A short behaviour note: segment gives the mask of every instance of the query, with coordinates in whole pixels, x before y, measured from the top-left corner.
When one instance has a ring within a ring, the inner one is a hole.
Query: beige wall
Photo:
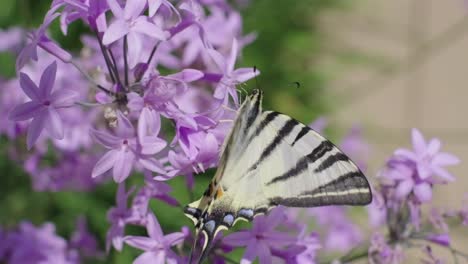
[[[344,129],[355,123],[362,123],[367,139],[371,142],[373,149],[371,167],[373,174],[382,165],[395,148],[402,146],[410,147],[410,127],[418,127],[426,137],[439,137],[444,144],[442,150],[456,154],[463,162],[451,170],[457,178],[456,183],[436,188],[435,195],[436,204],[442,206],[460,206],[464,194],[468,192],[468,2],[461,0],[442,1],[438,0],[368,0],[366,1],[353,1],[351,7],[341,11],[334,11],[323,17],[324,32],[329,39],[328,51],[318,65],[329,75],[331,84],[328,93],[337,102],[336,111],[331,115],[332,123]],[[348,52],[364,54],[368,63],[349,64],[343,67],[342,63],[337,63],[336,54]],[[468,240],[468,228],[456,230],[456,248],[468,250],[468,245],[461,241]]]

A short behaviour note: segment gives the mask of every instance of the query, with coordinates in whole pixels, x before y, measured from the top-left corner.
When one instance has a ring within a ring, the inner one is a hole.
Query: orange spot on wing
[[[224,193],[222,188],[221,187],[217,189],[216,198],[217,199],[223,196]]]

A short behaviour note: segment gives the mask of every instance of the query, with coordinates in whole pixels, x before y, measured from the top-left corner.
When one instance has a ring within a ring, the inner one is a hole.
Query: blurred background
[[[438,137],[443,141],[443,150],[456,154],[463,161],[468,161],[468,123],[465,115],[468,111],[468,91],[465,87],[468,77],[468,4],[464,1],[408,0],[404,1],[364,0],[359,1],[329,0],[286,0],[257,0],[242,9],[245,33],[258,31],[257,41],[245,48],[240,65],[258,67],[262,73],[258,79],[259,86],[266,91],[265,107],[287,113],[308,124],[322,115],[330,123],[326,133],[336,141],[353,126],[359,125],[371,147],[368,176],[372,179],[395,149],[402,146],[410,147],[410,131],[412,127],[419,128],[427,138]],[[114,183],[103,186],[91,195],[87,193],[32,193],[28,177],[17,164],[9,161],[5,148],[7,139],[1,138],[2,152],[0,158],[0,225],[12,225],[24,218],[38,224],[48,220],[55,222],[59,233],[65,235],[73,229],[73,219],[84,213],[89,219],[91,229],[98,233],[102,243],[107,226],[103,212],[114,204]],[[18,26],[33,28],[40,24],[51,1],[21,0],[2,0],[0,4],[0,30]],[[463,162],[451,171],[457,178],[456,184],[436,188],[435,205],[459,207],[468,185],[468,163]],[[70,28],[69,36],[65,39],[54,24],[51,34],[67,48],[78,52],[81,47],[78,36],[85,30],[77,25]],[[0,53],[0,77],[6,79],[15,76],[13,56]],[[466,231],[460,230],[456,243],[468,235]],[[170,227],[173,215],[169,214],[163,224]],[[128,263],[119,256],[119,263]],[[178,193],[177,183],[172,183]]]

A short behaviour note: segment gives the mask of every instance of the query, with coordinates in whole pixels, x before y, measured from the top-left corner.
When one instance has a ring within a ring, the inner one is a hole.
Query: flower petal
[[[54,62],[49,65],[44,71],[41,77],[39,86],[39,90],[42,96],[42,98],[49,98],[50,95],[53,88],[56,76],[57,66],[57,64],[55,60]]]
[[[185,235],[181,232],[177,232],[169,234],[165,236],[164,235],[164,240],[167,245],[171,246],[179,244],[184,241],[185,237]]]
[[[132,27],[132,31],[144,34],[153,38],[160,40],[166,40],[169,38],[170,34],[169,32],[163,30],[159,27],[151,22],[147,21],[145,17],[139,17],[134,23]]]
[[[141,165],[150,171],[162,174],[166,174],[166,172],[162,165],[161,165],[159,161],[154,158],[150,158],[148,157],[146,158],[141,158],[138,160]]]
[[[414,187],[414,191],[415,195],[419,200],[421,202],[429,202],[432,198],[432,189],[429,183],[425,182],[418,184]]]
[[[111,169],[114,165],[116,161],[117,157],[118,151],[114,150],[110,150],[100,158],[93,168],[92,175],[93,178],[98,176]]]
[[[124,17],[127,19],[137,18],[143,11],[145,7],[147,0],[127,0],[124,10]]]
[[[259,263],[270,264],[272,263],[272,256],[270,250],[270,248],[264,243],[258,243],[257,248],[258,255],[259,259]]]
[[[248,244],[250,239],[252,238],[252,234],[250,232],[246,231],[239,231],[241,232],[232,233],[223,238],[223,242],[229,245],[234,246],[244,246]]]
[[[27,96],[34,101],[39,101],[41,97],[39,90],[39,89],[36,85],[30,78],[27,74],[21,72],[20,75],[20,85],[22,89]]]
[[[134,138],[134,134],[135,134],[134,128],[131,122],[130,121],[122,112],[118,111],[117,116],[118,122],[116,130],[117,135],[120,137],[130,139],[130,138]]]
[[[52,105],[57,108],[64,107],[68,107],[73,105],[75,101],[75,100],[78,96],[78,92],[68,89],[61,89],[55,91],[51,94],[50,99]]]
[[[204,74],[204,73],[198,70],[192,69],[185,69],[180,72],[170,75],[171,78],[179,79],[185,82],[192,82],[200,79],[203,78]]]
[[[121,143],[121,139],[118,138],[106,132],[93,129],[90,129],[90,134],[93,139],[104,146],[111,149],[114,149],[119,147]]]
[[[429,141],[426,151],[427,151],[427,154],[432,155],[430,156],[437,154],[438,151],[439,153],[441,146],[441,141],[439,139],[435,138],[434,138]]]
[[[48,115],[47,114],[46,110],[42,110],[41,112],[36,115],[29,125],[28,129],[27,138],[27,146],[28,150],[31,149],[39,137],[43,129]]]
[[[63,139],[64,135],[64,130],[63,126],[62,121],[57,111],[53,107],[49,107],[48,110],[48,118],[46,122],[46,129],[52,138],[59,139]]]
[[[444,153],[439,153],[433,157],[432,162],[433,165],[440,166],[456,165],[456,164],[460,163],[460,160],[457,156],[447,153],[442,152]]]
[[[159,223],[156,217],[153,213],[149,213],[147,217],[147,221],[146,228],[149,236],[154,240],[159,241],[163,239],[163,232]]]
[[[32,118],[37,115],[38,111],[44,106],[40,104],[35,101],[30,101],[23,104],[19,105],[17,105],[9,114],[9,119],[13,121],[23,121]]]
[[[236,39],[234,38],[233,40],[231,49],[229,57],[226,63],[226,72],[224,73],[228,74],[232,73],[234,69],[237,57],[238,51],[238,43]]]
[[[232,77],[234,80],[240,83],[242,83],[247,81],[259,75],[260,73],[258,69],[250,68],[241,68],[237,69],[233,72]]]
[[[414,161],[418,160],[417,159],[417,157],[415,153],[407,149],[403,148],[400,148],[394,151],[394,155],[403,157],[404,158]]]
[[[142,254],[133,261],[133,264],[150,264],[148,263],[155,264],[165,264],[165,252],[163,251],[155,251],[157,252],[152,251],[148,251]]]
[[[120,20],[115,20],[108,28],[105,32],[103,36],[103,45],[107,45],[111,44],[120,39],[129,33],[129,28],[127,22],[123,20],[118,19]]]
[[[423,136],[419,130],[415,128],[413,128],[412,131],[412,143],[416,153],[420,155],[424,153],[426,149],[426,145],[427,145]]]
[[[258,249],[257,245],[259,244],[258,241],[251,241],[248,245],[242,258],[240,263],[243,264],[249,264],[253,262],[253,261],[256,257],[258,253]]]
[[[108,5],[114,15],[114,16],[119,18],[123,17],[124,12],[122,8],[118,2],[116,1],[118,0],[107,0]]]
[[[137,236],[126,236],[123,241],[132,247],[140,249],[147,251],[151,251],[153,246],[154,247],[157,243],[157,242],[151,238],[147,237]]]
[[[116,160],[113,169],[113,176],[114,180],[118,183],[122,182],[129,176],[133,166],[135,160],[135,156],[132,151],[131,151],[127,149],[121,149],[116,156]]]
[[[434,168],[433,169],[434,173],[438,176],[444,179],[445,180],[450,181],[454,181],[455,179],[455,177],[450,173],[446,170],[440,167],[436,167]]]
[[[414,182],[412,179],[408,179],[400,182],[396,188],[395,193],[397,197],[397,198],[402,199],[406,197],[412,190],[414,186]]]
[[[149,9],[149,13],[148,13],[150,17],[154,16],[157,11],[161,5],[162,4],[162,0],[148,0]]]
[[[208,49],[207,51],[209,55],[213,60],[219,69],[223,74],[226,74],[226,61],[222,54],[219,52],[213,49]]]

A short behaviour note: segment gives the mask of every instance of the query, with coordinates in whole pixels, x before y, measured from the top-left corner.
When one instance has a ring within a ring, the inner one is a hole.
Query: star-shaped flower
[[[272,263],[272,256],[271,252],[272,248],[280,246],[289,245],[296,242],[296,238],[282,232],[276,231],[275,228],[285,220],[285,215],[281,208],[277,208],[269,213],[267,216],[257,216],[254,220],[252,229],[238,232],[226,236],[224,240],[227,245],[236,246],[246,246],[246,250],[240,263],[245,264],[252,263],[258,255],[259,263]]]
[[[128,236],[124,238],[124,242],[133,247],[146,251],[133,261],[134,264],[150,264],[178,263],[178,256],[169,248],[180,243],[184,240],[185,236],[182,232],[177,232],[166,235],[163,234],[161,227],[154,214],[149,212],[147,219],[146,229],[149,237],[137,236]]]
[[[28,150],[32,147],[37,140],[44,128],[45,128],[52,138],[61,139],[64,137],[64,130],[61,118],[57,109],[72,106],[75,98],[78,94],[74,91],[67,89],[59,89],[52,92],[55,80],[57,68],[55,60],[44,71],[40,79],[39,87],[32,81],[28,75],[24,73],[20,73],[20,86],[24,92],[31,100],[14,108],[9,115],[10,120],[17,121],[23,121],[33,118],[28,128],[27,142]]]
[[[226,60],[221,53],[213,49],[209,49],[208,52],[211,57],[222,72],[223,76],[219,82],[216,88],[214,96],[217,99],[223,100],[227,99],[227,95],[231,95],[235,102],[238,102],[236,89],[235,85],[245,82],[248,80],[253,78],[259,74],[259,71],[252,68],[240,68],[234,70],[235,64],[239,51],[238,43],[236,39],[233,39],[231,50],[229,57]]]
[[[412,133],[412,140],[414,151],[402,148],[395,151],[395,155],[400,156],[414,162],[416,166],[419,177],[423,180],[428,178],[433,175],[436,175],[448,181],[453,181],[454,177],[443,167],[450,165],[455,165],[460,162],[458,158],[450,153],[440,152],[441,144],[440,140],[436,138],[432,139],[427,143],[419,130],[413,128]]]
[[[161,164],[152,156],[165,147],[166,143],[156,136],[159,132],[159,127],[155,126],[150,129],[157,127],[158,131],[152,130],[155,134],[149,135],[146,134],[145,124],[139,126],[139,136],[135,135],[135,130],[132,124],[120,111],[118,114],[118,125],[116,135],[112,135],[108,133],[92,129],[91,134],[97,141],[110,150],[96,163],[92,173],[92,177],[96,177],[113,168],[113,178],[118,183],[122,182],[129,176],[133,166],[137,162],[147,169],[164,175],[165,171]],[[143,147],[144,142],[147,146]],[[140,122],[145,122],[140,120]]]
[[[140,41],[136,34],[143,34],[159,40],[165,40],[169,37],[169,33],[164,31],[156,25],[150,22],[147,16],[141,15],[146,6],[147,0],[130,0],[126,1],[125,8],[122,8],[116,0],[106,0],[111,10],[115,17],[115,20],[110,25],[103,35],[103,44],[108,45],[126,36],[128,37],[130,43],[135,44],[140,42]]]
[[[46,36],[47,29],[50,25],[60,14],[55,13],[62,5],[56,5],[49,10],[45,17],[42,25],[36,30],[29,35],[30,42],[23,48],[17,58],[16,63],[16,70],[18,71],[24,67],[27,62],[31,59],[38,61],[37,46],[39,46],[51,54],[55,56],[59,59],[65,62],[69,62],[72,58],[71,54],[63,49],[56,43]]]

